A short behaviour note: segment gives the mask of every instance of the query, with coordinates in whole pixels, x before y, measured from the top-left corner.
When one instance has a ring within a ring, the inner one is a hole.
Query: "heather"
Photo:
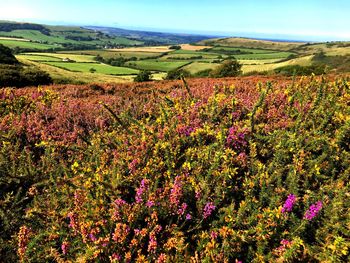
[[[348,262],[350,241],[349,161],[350,157],[350,82],[346,77],[272,78],[258,78],[248,77],[231,79],[195,79],[188,82],[183,81],[117,85],[53,86],[19,89],[1,89],[0,94],[0,234],[0,253],[5,262],[267,262]]]

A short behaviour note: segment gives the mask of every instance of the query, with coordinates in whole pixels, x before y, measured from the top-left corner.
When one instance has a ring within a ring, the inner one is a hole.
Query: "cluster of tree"
[[[52,83],[52,80],[48,73],[45,72],[38,69],[24,67],[20,65],[8,65],[2,64],[4,65],[0,65],[0,87],[23,87],[28,86],[47,85]]]
[[[218,53],[228,55],[237,55],[250,54],[254,54],[253,52],[247,51],[243,51],[239,49],[235,50],[229,50],[222,48],[221,49],[217,49],[216,48],[215,53]]]
[[[122,57],[118,57],[110,58],[106,59],[99,55],[97,55],[95,59],[96,61],[107,64],[114,66],[124,66],[126,62],[132,61],[136,61],[137,59],[137,57],[133,57],[127,58],[120,56]]]
[[[308,66],[294,65],[290,65],[278,68],[274,70],[275,73],[287,76],[303,76],[315,74],[316,75],[321,75],[326,73],[326,65],[322,64],[315,64]]]
[[[151,78],[151,72],[146,70],[143,70],[138,73],[138,74],[134,79],[135,82],[144,82],[153,80]]]
[[[52,83],[52,79],[47,73],[37,69],[25,67],[22,66],[14,56],[10,49],[0,44],[0,87],[20,87],[38,85],[44,85]]]
[[[167,80],[174,80],[181,79],[181,76],[186,77],[210,77],[214,78],[233,77],[238,76],[242,73],[241,69],[242,65],[236,60],[225,60],[221,65],[214,69],[210,69],[204,70],[192,75],[191,73],[186,70],[180,68],[175,70],[169,71],[166,77]]]
[[[181,48],[181,46],[177,45],[173,45],[169,47],[169,49],[174,50],[180,50]]]
[[[346,55],[328,56],[322,51],[316,53],[313,58],[312,61],[315,65],[322,65],[326,67],[331,70],[333,70],[339,72],[350,72],[350,55]]]
[[[48,35],[50,35],[50,30],[47,28],[43,26],[38,24],[24,23],[15,23],[7,22],[4,22],[0,23],[0,31],[9,32],[13,31],[14,30],[35,30],[39,31],[43,34]]]
[[[0,44],[0,64],[9,64],[11,65],[18,64],[18,62],[14,55],[12,53],[11,49],[5,46]]]
[[[170,57],[166,58],[169,60],[192,60],[201,59],[204,57],[200,55],[199,56],[185,57]]]
[[[82,41],[89,41],[100,40],[95,38],[94,38],[90,36],[86,36],[72,35],[67,35],[69,36],[65,36],[66,41],[67,40]]]

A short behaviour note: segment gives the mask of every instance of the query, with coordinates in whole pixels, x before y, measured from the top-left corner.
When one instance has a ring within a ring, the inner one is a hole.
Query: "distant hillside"
[[[132,46],[143,45],[142,41],[127,39],[129,38],[112,36],[98,31],[79,27],[63,26],[51,26],[35,24],[0,21],[0,43],[12,48],[17,48],[23,50],[56,50],[63,49],[67,50],[82,49],[92,49],[108,47],[111,48],[125,46]]]
[[[248,48],[267,49],[285,51],[297,48],[307,43],[299,42],[285,42],[275,41],[263,40],[244,38],[235,37],[233,38],[221,38],[209,39],[201,41],[198,44],[202,45],[215,46],[241,47]]]
[[[212,38],[209,36],[199,35],[185,34],[167,33],[146,31],[130,30],[125,29],[108,27],[88,26],[86,28],[102,32],[109,35],[121,37],[125,37],[131,39],[138,40],[143,42],[147,45],[158,44],[176,44],[193,43]]]

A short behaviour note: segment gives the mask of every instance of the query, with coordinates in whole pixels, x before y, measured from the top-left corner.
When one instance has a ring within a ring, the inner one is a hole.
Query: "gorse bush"
[[[56,88],[1,91],[0,120],[0,136],[3,146],[0,151],[1,197],[1,234],[1,257],[8,261],[20,260],[24,262],[296,262],[346,262],[350,261],[349,248],[350,203],[349,194],[350,127],[349,110],[350,89],[348,80],[300,79],[293,81],[279,79],[264,84],[253,78],[241,78],[220,84],[219,80],[194,80],[185,85],[178,82],[152,83],[124,86],[120,87],[106,86],[97,89],[69,86]]]

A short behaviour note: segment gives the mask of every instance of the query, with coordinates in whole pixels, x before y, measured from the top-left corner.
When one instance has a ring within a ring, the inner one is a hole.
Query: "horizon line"
[[[305,35],[284,34],[278,33],[256,32],[239,32],[235,33],[231,32],[209,31],[195,30],[155,28],[138,26],[119,25],[103,24],[98,24],[93,25],[81,22],[52,21],[44,20],[31,19],[17,20],[5,20],[0,19],[1,22],[29,23],[39,24],[43,25],[54,26],[74,26],[86,28],[92,27],[101,28],[112,28],[128,30],[132,31],[149,32],[157,33],[174,34],[178,34],[200,36],[210,37],[217,38],[243,38],[257,40],[261,40],[277,42],[294,42],[309,43],[332,42],[349,42],[350,39],[342,40],[333,36],[314,35],[313,37],[319,39],[310,40],[312,37],[305,38],[309,36]]]

